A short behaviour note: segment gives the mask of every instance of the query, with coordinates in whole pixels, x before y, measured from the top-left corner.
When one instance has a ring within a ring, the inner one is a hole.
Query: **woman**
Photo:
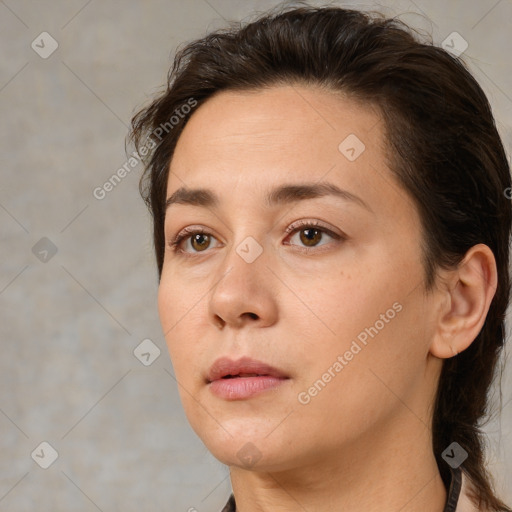
[[[478,425],[486,410],[486,397],[504,341],[504,317],[509,298],[508,250],[511,222],[509,167],[487,99],[461,61],[443,50],[417,40],[401,22],[353,10],[302,6],[267,14],[245,26],[216,32],[188,45],[177,55],[166,90],[133,118],[131,136],[147,167],[140,189],[153,215],[155,248],[160,281],[158,308],[188,421],[213,455],[229,467],[233,493],[223,511],[443,511],[510,510],[495,494],[484,463],[483,440]]]

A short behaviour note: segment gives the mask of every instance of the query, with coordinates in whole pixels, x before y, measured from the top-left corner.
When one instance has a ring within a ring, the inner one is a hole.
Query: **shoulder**
[[[470,478],[466,475],[464,471],[461,471],[461,478],[462,478],[460,494],[459,499],[457,505],[456,512],[492,512],[486,508],[479,508],[474,502],[479,500],[477,500],[477,493],[472,483]]]

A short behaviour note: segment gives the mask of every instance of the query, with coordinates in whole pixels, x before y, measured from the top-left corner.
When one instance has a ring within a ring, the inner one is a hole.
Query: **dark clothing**
[[[231,494],[227,503],[224,507],[221,512],[236,512],[236,506],[234,496],[235,495]]]
[[[452,476],[447,494],[447,500],[443,512],[456,512],[462,485],[462,473],[460,467],[456,469],[449,468]],[[234,495],[231,494],[228,501],[222,511],[223,512],[236,512],[236,505]]]

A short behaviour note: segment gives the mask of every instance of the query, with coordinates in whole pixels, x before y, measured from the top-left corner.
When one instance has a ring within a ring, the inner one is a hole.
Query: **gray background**
[[[0,370],[0,511],[108,511],[163,510],[186,511],[193,506],[198,512],[220,510],[230,492],[229,471],[209,454],[186,422],[156,311],[157,278],[153,258],[149,216],[136,190],[142,166],[137,166],[101,201],[92,194],[125,163],[124,140],[131,115],[163,84],[176,46],[227,24],[227,20],[241,20],[278,3],[271,1],[200,0],[180,1],[26,1],[0,0],[0,173],[0,224],[1,228],[0,317],[1,360]],[[470,43],[464,56],[489,97],[508,152],[512,141],[512,77],[510,61],[512,25],[512,1],[388,1],[383,4],[359,3],[363,7],[378,7],[429,33],[438,45],[455,30]],[[503,379],[503,414],[484,427],[489,436],[488,462],[502,497],[512,503],[512,370],[510,361]],[[151,339],[162,354],[147,367],[132,352],[143,339]],[[30,45],[45,30],[59,43],[56,51],[44,60]],[[58,451],[58,459],[45,471],[34,461],[50,457],[39,445],[45,440]],[[358,3],[333,2],[353,7]]]

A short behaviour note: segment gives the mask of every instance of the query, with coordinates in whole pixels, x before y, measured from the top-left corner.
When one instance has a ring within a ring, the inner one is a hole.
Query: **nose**
[[[243,326],[268,327],[277,321],[277,291],[278,281],[268,267],[269,260],[266,256],[265,251],[255,260],[251,262],[246,261],[233,247],[221,268],[209,300],[209,314],[212,322],[221,329],[227,325],[240,330]]]

